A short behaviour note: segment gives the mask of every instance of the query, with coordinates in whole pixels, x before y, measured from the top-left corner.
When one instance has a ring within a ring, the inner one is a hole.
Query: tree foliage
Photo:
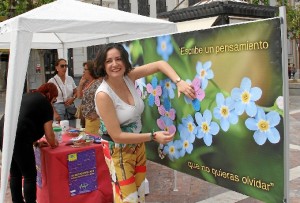
[[[7,9],[9,6],[9,1],[0,1],[0,16],[7,16],[7,13],[8,9]]]
[[[287,6],[287,27],[288,37],[291,39],[299,39],[300,37],[300,7],[299,5],[294,7],[290,6]]]
[[[277,0],[277,4],[278,6],[282,6],[282,5],[286,6],[287,26],[288,38],[291,39],[300,39],[300,6],[292,6],[287,4],[289,4],[287,0]],[[249,0],[248,2],[253,4],[260,5],[269,5],[269,0]]]
[[[2,0],[0,3],[0,16],[4,16],[8,18],[16,16],[26,12],[40,6],[54,1],[55,0]]]
[[[257,5],[269,5],[269,0],[252,0],[252,2],[250,3]]]

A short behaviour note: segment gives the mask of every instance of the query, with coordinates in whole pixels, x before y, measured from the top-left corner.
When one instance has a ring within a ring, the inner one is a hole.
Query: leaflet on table
[[[95,150],[93,149],[89,149],[91,150],[88,150],[76,153],[68,154],[67,158],[68,160],[69,181],[69,185],[70,195],[73,196],[80,194],[87,193],[96,190],[98,186],[97,183],[96,161],[96,157]]]

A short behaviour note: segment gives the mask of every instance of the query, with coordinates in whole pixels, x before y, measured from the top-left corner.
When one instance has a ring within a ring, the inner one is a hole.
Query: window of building
[[[131,5],[129,1],[130,0],[119,0],[118,3],[118,9],[123,11],[130,12],[131,12]]]
[[[138,14],[146,16],[150,16],[150,6],[148,2],[148,0],[138,0]]]
[[[166,0],[156,0],[156,5],[157,15],[159,13],[166,12],[167,11]]]
[[[192,6],[197,3],[201,1],[199,0],[189,0],[188,3],[189,6]]]

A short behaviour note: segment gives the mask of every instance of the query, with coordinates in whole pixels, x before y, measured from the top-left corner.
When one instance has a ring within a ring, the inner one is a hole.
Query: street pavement
[[[246,196],[229,190],[183,173],[175,171],[166,167],[150,161],[147,161],[147,178],[149,182],[149,189],[150,193],[146,196],[146,202],[149,203],[259,203],[262,202]],[[299,136],[300,128],[300,96],[290,96],[289,101],[289,138],[290,142],[289,147],[289,203],[300,203],[300,134]],[[4,111],[5,101],[5,93],[0,92],[0,115],[2,115]],[[9,188],[8,188],[6,196],[5,203],[12,203]]]

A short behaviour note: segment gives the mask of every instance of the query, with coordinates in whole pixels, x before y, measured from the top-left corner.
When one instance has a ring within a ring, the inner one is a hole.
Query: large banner
[[[138,81],[136,85],[145,103],[145,110],[143,116],[143,132],[151,132],[152,129],[176,132],[175,140],[165,145],[160,145],[155,142],[148,142],[147,147],[147,155],[148,159],[182,172],[255,198],[267,202],[282,202],[284,198],[284,130],[283,83],[282,52],[280,18],[266,20],[171,35],[138,40],[123,43],[130,53],[132,64],[139,65],[159,60],[165,60],[173,67],[183,80],[190,82],[193,86],[197,94],[197,99],[191,100],[182,95],[178,98],[176,85],[162,74],[157,74]]]

